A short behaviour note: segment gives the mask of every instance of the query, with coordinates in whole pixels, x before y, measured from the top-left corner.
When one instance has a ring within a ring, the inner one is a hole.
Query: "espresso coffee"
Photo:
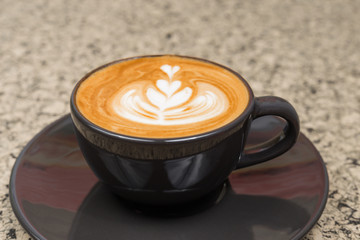
[[[119,134],[144,138],[175,138],[195,135],[211,131],[221,127],[236,119],[245,109],[249,102],[249,93],[246,86],[234,73],[227,69],[212,63],[191,58],[175,56],[169,56],[147,57],[131,59],[115,63],[100,69],[89,75],[86,79],[82,81],[76,93],[76,104],[81,114],[91,122],[100,127]]]

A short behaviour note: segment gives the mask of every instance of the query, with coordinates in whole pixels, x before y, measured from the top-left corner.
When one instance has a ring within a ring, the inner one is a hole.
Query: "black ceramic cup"
[[[245,85],[249,94],[249,101],[247,107],[235,120],[224,126],[209,132],[186,137],[164,139],[135,137],[123,135],[106,130],[92,123],[83,116],[76,105],[76,93],[82,82],[93,73],[110,65],[130,59],[123,59],[102,66],[89,73],[78,82],[71,95],[71,114],[80,148],[87,162],[98,178],[110,187],[113,191],[124,199],[143,204],[156,205],[166,205],[183,204],[200,198],[219,188],[233,170],[270,160],[282,154],[292,147],[296,141],[299,134],[299,120],[296,111],[286,100],[273,96],[255,98],[251,89],[246,81],[239,74],[224,66],[209,62],[233,72]],[[244,148],[247,136],[253,120],[266,115],[274,115],[282,118],[287,122],[287,126],[284,130],[284,136],[279,142],[268,148],[254,151],[250,154],[244,154]],[[210,62],[202,59],[191,58],[200,61]],[[142,56],[147,58],[154,56]]]

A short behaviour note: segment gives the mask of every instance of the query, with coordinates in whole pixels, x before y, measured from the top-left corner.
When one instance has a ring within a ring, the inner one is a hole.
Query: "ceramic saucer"
[[[180,216],[159,216],[148,214],[126,204],[99,182],[87,165],[78,147],[73,130],[70,116],[67,115],[48,126],[31,140],[19,156],[14,166],[10,182],[10,193],[13,210],[23,227],[36,239],[153,239],[298,239],[305,235],[317,221],[325,207],[328,191],[328,180],[326,168],[320,155],[311,142],[302,133],[296,144],[290,151],[271,161],[235,171],[229,176],[229,180],[213,201],[213,205],[204,210]],[[274,117],[259,118],[253,125],[248,140],[247,151],[252,151],[260,145],[264,148],[281,138],[282,121]],[[195,206],[201,208],[201,203]]]

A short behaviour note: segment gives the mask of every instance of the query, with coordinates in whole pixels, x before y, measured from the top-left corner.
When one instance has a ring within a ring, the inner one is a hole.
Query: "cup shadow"
[[[196,202],[170,209],[155,208],[131,204],[124,201],[110,191],[107,186],[99,181],[93,188],[82,203],[73,221],[69,232],[68,239],[86,240],[95,239],[232,239],[241,237],[241,239],[289,239],[309,221],[310,215],[305,209],[294,202],[274,197],[263,196],[237,195],[228,184],[202,199]],[[266,234],[276,232],[277,236]]]

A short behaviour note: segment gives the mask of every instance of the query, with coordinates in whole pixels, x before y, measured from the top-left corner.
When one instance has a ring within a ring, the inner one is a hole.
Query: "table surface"
[[[12,167],[21,150],[34,135],[50,123],[69,112],[69,96],[76,82],[91,69],[116,59],[148,54],[171,53],[201,57],[229,66],[244,76],[252,87],[256,96],[275,95],[288,99],[298,111],[301,122],[301,129],[320,151],[328,168],[330,187],[328,203],[320,220],[304,239],[360,239],[360,94],[360,1],[337,0],[297,1],[264,0],[260,1],[203,1],[199,0],[179,1],[151,1],[129,0],[108,2],[80,0],[76,1],[62,0],[47,1],[43,0],[23,1],[0,0],[0,140],[0,239],[26,239],[30,238],[18,222],[11,208],[8,192],[8,183]]]

